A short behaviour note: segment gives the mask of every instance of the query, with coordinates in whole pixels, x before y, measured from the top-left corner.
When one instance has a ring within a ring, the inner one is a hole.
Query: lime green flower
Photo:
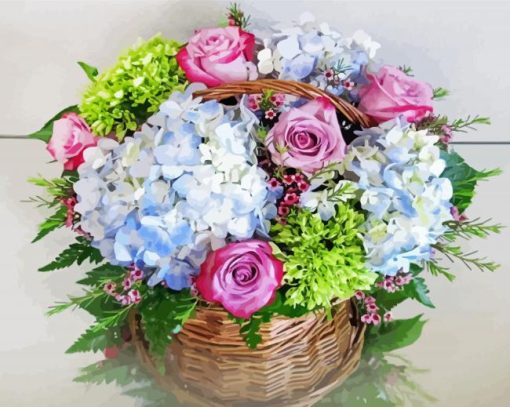
[[[348,203],[339,203],[336,214],[328,222],[323,222],[318,214],[314,214],[306,210],[294,211],[290,214],[285,225],[279,224],[274,225],[271,230],[274,242],[281,248],[284,262],[285,272],[284,281],[290,288],[287,294],[287,303],[293,306],[302,305],[311,310],[319,307],[330,308],[335,299],[348,299],[358,290],[368,290],[378,276],[365,267],[365,253],[359,231],[360,226],[364,223],[364,215],[356,210]]]
[[[173,90],[183,90],[186,80],[183,72],[178,66],[175,56],[181,45],[174,41],[165,39],[158,35],[145,42],[141,41],[119,58],[116,65],[98,76],[84,93],[79,107],[82,116],[88,123],[95,134],[102,136],[114,131],[119,139],[122,139],[128,130],[133,131],[153,113],[157,111],[161,103],[165,101]]]

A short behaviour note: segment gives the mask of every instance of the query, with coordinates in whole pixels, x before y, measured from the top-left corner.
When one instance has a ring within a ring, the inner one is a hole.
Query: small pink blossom
[[[271,103],[276,107],[279,107],[283,105],[285,100],[285,94],[279,93],[273,94],[270,98]]]
[[[361,316],[361,322],[365,324],[371,324],[372,322],[372,314],[365,314]]]
[[[379,309],[379,307],[374,303],[370,304],[366,304],[366,308],[369,313],[374,313],[378,311]]]
[[[274,189],[279,187],[280,186],[280,182],[275,178],[271,178],[268,183],[271,188]]]
[[[397,288],[396,287],[394,283],[392,278],[386,278],[383,283],[383,286],[384,290],[390,293],[391,293],[395,292]]]
[[[393,320],[393,314],[389,311],[385,313],[383,318],[385,322],[389,322]]]
[[[305,181],[301,182],[298,182],[298,189],[302,192],[304,192],[308,190],[310,185]]]
[[[287,174],[283,176],[283,182],[288,185],[292,184],[294,182],[295,178],[294,177],[296,176],[289,174]]]
[[[354,88],[355,84],[354,82],[348,79],[347,79],[343,81],[342,80],[342,85],[347,91],[351,91]]]
[[[452,206],[450,211],[452,216],[455,221],[460,222],[464,222],[468,219],[465,215],[460,213],[459,209],[455,206]]]
[[[365,304],[375,304],[376,302],[375,298],[371,296],[367,296],[365,299]]]
[[[62,200],[62,204],[66,207],[67,211],[66,216],[65,226],[71,228],[73,227],[75,215],[75,211],[74,208],[77,202],[76,197],[70,197]]]
[[[299,197],[296,193],[288,193],[284,196],[284,200],[283,200],[285,205],[292,206],[298,203],[299,203],[300,198]]]
[[[124,290],[129,290],[132,286],[133,282],[130,277],[126,277],[123,281],[123,286]]]
[[[335,75],[334,70],[330,68],[331,69],[328,69],[324,71],[324,75],[326,79],[331,80],[334,76]]]
[[[261,95],[259,94],[250,94],[248,97],[248,108],[251,110],[255,111],[260,109],[260,103],[262,99]]]
[[[288,215],[290,212],[290,211],[289,207],[284,205],[280,205],[278,208],[277,213],[278,211],[278,216],[284,217]]]
[[[129,290],[128,296],[130,300],[130,302],[136,304],[140,303],[141,299],[141,296],[139,291],[135,289],[130,291]]]
[[[140,269],[136,267],[130,272],[130,277],[132,281],[139,281],[143,279],[144,275],[143,271]]]
[[[115,292],[116,288],[116,284],[113,282],[109,282],[105,284],[103,288],[106,293],[110,295],[113,295]]]
[[[354,295],[357,300],[363,300],[365,298],[365,294],[361,291],[356,291],[356,293]]]
[[[276,116],[276,114],[274,110],[272,109],[268,109],[265,113],[265,118],[269,120],[273,120]]]
[[[451,127],[447,125],[443,125],[441,128],[442,133],[443,133],[441,137],[440,136],[440,141],[444,144],[448,145],[451,141],[453,137],[452,127],[451,129]]]
[[[372,316],[372,323],[375,325],[379,325],[381,322],[381,318],[379,314],[375,313],[373,313]]]
[[[306,182],[306,180],[303,174],[297,173],[295,174],[294,175],[294,179],[293,177],[294,182],[298,183]]]

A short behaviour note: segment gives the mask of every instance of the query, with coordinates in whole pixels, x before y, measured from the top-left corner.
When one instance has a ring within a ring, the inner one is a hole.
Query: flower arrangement
[[[470,218],[466,211],[472,201],[477,183],[498,174],[499,170],[475,171],[449,144],[454,134],[490,121],[484,117],[451,120],[436,113],[435,102],[448,92],[414,78],[409,68],[384,65],[375,58],[380,45],[361,30],[347,38],[305,13],[293,26],[277,30],[267,39],[249,31],[249,18],[236,6],[230,7],[226,26],[197,30],[185,45],[157,36],[130,49],[112,67],[99,74],[98,68],[79,62],[91,81],[78,105],[66,108],[30,137],[46,141],[49,154],[63,170],[57,179],[34,178],[30,181],[46,190],[50,198],[37,196],[32,200],[55,211],[40,225],[35,241],[64,226],[76,233],[75,241],[40,271],[45,272],[87,262],[93,265],[77,282],[85,288],[84,294],[50,308],[49,315],[77,306],[93,315],[97,321],[67,351],[111,351],[126,342],[126,317],[136,312],[153,356],[161,360],[171,339],[193,315],[196,308],[206,303],[220,304],[241,327],[240,331],[251,348],[259,345],[259,325],[278,315],[292,318],[319,311],[331,315],[338,301],[354,298],[374,341],[392,329],[409,339],[424,326],[421,318],[393,322],[392,308],[409,298],[433,308],[424,277],[426,273],[454,278],[441,261],[441,256],[484,270],[496,270],[497,264],[462,251],[457,239],[486,236],[502,226]],[[205,98],[207,89],[271,78],[314,87],[324,93],[310,99],[269,89],[224,100]],[[350,123],[335,106],[334,99],[353,106],[372,123],[370,127]]]

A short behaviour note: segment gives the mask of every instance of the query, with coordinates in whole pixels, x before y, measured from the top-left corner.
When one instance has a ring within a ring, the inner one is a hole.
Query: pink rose
[[[307,174],[311,174],[332,162],[338,162],[342,160],[345,154],[346,144],[342,136],[335,109],[327,98],[320,97],[301,106],[290,110],[281,114],[278,121],[269,132],[266,139],[266,145],[271,154],[272,160],[275,164],[297,169]]]
[[[80,164],[84,161],[83,156],[83,152],[86,148],[97,144],[97,139],[92,133],[86,122],[79,116],[75,113],[71,112],[63,115],[61,119],[57,120],[53,123],[53,132],[48,144],[47,149],[53,158],[58,161],[64,163],[64,170],[76,170]]]
[[[433,111],[432,105],[433,89],[429,84],[414,79],[403,72],[399,69],[391,66],[383,66],[376,75],[372,74],[368,74],[370,83],[362,88],[360,92],[360,100],[359,109],[380,123],[390,120],[402,115],[410,122],[415,122],[421,120]]]
[[[196,280],[196,287],[204,299],[208,301],[220,303],[233,315],[240,318],[248,319],[254,313],[273,301],[277,289],[281,284],[283,276],[283,263],[273,256],[271,247],[266,241],[252,240],[231,243],[222,248],[210,253],[201,267],[200,273]]]
[[[256,67],[252,62],[255,42],[255,38],[253,34],[245,32],[238,27],[228,27],[223,28],[201,29],[189,41],[187,45],[179,51],[176,57],[178,63],[185,73],[190,82],[201,82],[210,87],[217,86],[223,83],[256,79],[257,75]]]

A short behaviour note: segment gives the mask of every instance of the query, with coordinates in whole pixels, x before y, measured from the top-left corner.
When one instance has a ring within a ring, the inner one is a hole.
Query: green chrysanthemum
[[[175,56],[181,45],[175,41],[164,39],[158,35],[145,42],[140,42],[119,58],[116,65],[98,76],[85,92],[79,107],[81,114],[91,127],[94,133],[101,136],[107,135],[113,130],[120,140],[128,130],[133,131],[153,113],[158,110],[161,103],[166,100],[170,93],[175,90],[182,90],[186,81],[184,73],[178,66]]]
[[[318,215],[305,210],[292,212],[289,216],[286,225],[277,224],[272,227],[273,240],[283,251],[285,270],[284,282],[290,287],[287,293],[287,304],[295,306],[300,305],[312,310],[319,307],[329,308],[336,298],[345,299],[351,297],[356,290],[368,290],[378,276],[365,267],[365,254],[359,230],[364,221],[364,216],[347,203],[339,203],[336,215],[327,222],[323,222]]]

